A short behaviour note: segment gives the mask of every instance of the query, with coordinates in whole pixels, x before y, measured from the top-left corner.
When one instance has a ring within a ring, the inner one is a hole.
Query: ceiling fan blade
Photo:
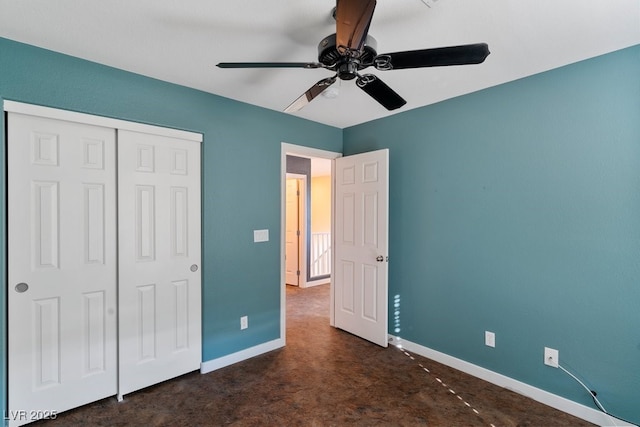
[[[222,62],[217,64],[217,67],[222,68],[305,68],[309,69],[320,68],[324,68],[323,64],[317,63],[291,62]]]
[[[373,98],[388,110],[394,110],[401,107],[406,104],[406,101],[392,89],[376,76],[369,74],[364,74],[366,75],[359,76],[356,82],[357,86],[359,87]]]
[[[284,111],[289,113],[298,111],[308,104],[336,81],[337,76],[333,76],[319,81],[288,106]]]
[[[466,45],[399,52],[378,55],[374,60],[374,66],[380,70],[402,69],[428,67],[459,65],[478,64],[483,62],[490,53],[487,43],[479,43]]]
[[[336,10],[335,14],[336,20],[336,42],[337,50],[343,55],[359,56],[364,44],[373,15],[376,4],[376,0],[337,0]]]

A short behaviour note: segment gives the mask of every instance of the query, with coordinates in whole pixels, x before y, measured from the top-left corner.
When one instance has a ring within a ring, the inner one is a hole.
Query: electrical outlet
[[[495,332],[485,331],[485,345],[491,347],[495,347]]]
[[[240,329],[243,330],[248,328],[248,316],[242,316],[240,319]]]
[[[549,366],[556,368],[558,368],[559,360],[559,351],[551,348],[545,347],[544,350],[544,363]]]

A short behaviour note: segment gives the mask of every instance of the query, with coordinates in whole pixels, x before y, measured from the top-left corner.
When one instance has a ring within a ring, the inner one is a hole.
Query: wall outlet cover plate
[[[558,368],[559,360],[559,351],[551,348],[545,347],[544,352],[544,363],[549,366],[553,367]]]

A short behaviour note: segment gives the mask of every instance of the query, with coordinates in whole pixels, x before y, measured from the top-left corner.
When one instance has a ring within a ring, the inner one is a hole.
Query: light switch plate
[[[268,228],[263,230],[254,230],[254,242],[265,242],[269,241],[269,232]]]
[[[491,347],[495,347],[495,333],[489,331],[485,331],[485,345]]]

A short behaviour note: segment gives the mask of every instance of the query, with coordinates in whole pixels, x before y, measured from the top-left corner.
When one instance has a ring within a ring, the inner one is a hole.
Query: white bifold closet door
[[[119,257],[119,396],[161,381],[198,369],[201,361],[201,281],[200,268],[201,246],[200,205],[200,143],[130,131],[118,131]]]
[[[8,352],[8,417],[11,425],[21,425],[43,417],[113,395],[117,393],[116,294],[116,205],[115,130],[13,113],[9,113],[8,126]]]
[[[44,111],[56,120],[13,111],[8,113],[8,375],[8,425],[17,426],[110,396],[119,396],[200,368],[201,357],[201,240],[200,143],[197,135],[39,107],[14,107],[20,109]],[[67,122],[58,118],[72,116]],[[92,125],[77,122],[90,120]]]

